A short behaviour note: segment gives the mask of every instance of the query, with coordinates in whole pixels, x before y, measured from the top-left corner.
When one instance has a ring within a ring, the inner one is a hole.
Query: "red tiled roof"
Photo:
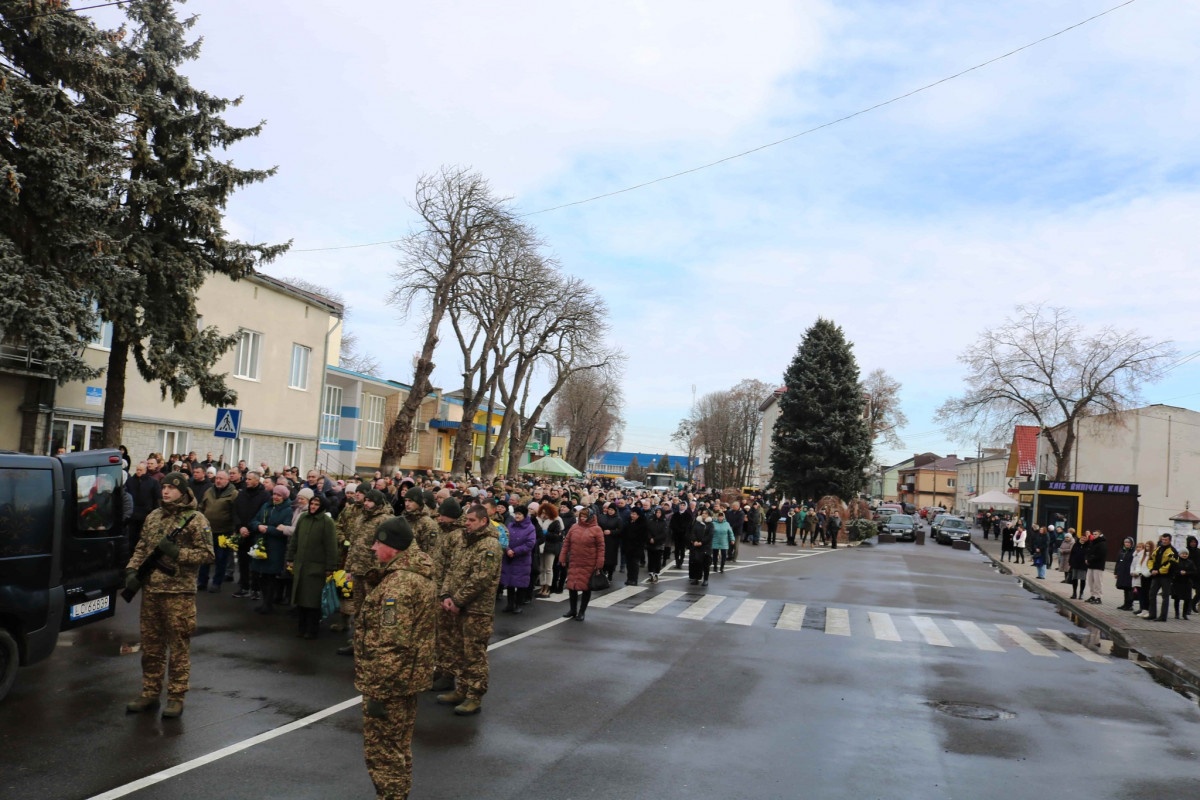
[[[1037,440],[1039,428],[1035,426],[1017,425],[1014,430],[1014,435],[1012,449],[1016,455],[1017,463],[1017,475],[1030,475],[1034,474],[1037,449]]]

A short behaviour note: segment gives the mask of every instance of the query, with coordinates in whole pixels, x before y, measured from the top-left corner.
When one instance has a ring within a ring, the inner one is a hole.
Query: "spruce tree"
[[[121,168],[121,123],[118,114],[128,80],[116,55],[116,35],[99,29],[86,18],[72,13],[40,14],[64,10],[65,4],[48,0],[0,0],[0,337],[5,345],[26,348],[38,370],[62,382],[95,377],[99,372],[83,359],[84,344],[96,334],[95,288],[119,279],[119,268],[107,227],[113,202],[112,188]]]
[[[664,454],[659,460],[655,468],[655,472],[662,473],[666,473],[671,472],[671,467],[668,455]]]
[[[785,391],[779,398],[779,416],[773,428],[771,460],[774,484],[802,499],[815,498],[831,493],[850,500],[861,488],[871,455],[871,438],[867,422],[863,418],[864,404],[856,361],[840,327],[820,317],[808,330],[784,376]]]
[[[105,395],[104,444],[115,447],[121,440],[127,363],[131,354],[140,377],[159,384],[164,398],[180,404],[194,387],[205,404],[220,405],[235,402],[236,394],[212,368],[220,357],[237,342],[237,332],[220,333],[215,327],[197,330],[195,296],[201,285],[213,274],[237,279],[252,273],[256,266],[281,254],[289,245],[248,244],[230,238],[223,227],[223,211],[232,192],[270,177],[275,169],[240,169],[212,152],[259,134],[264,124],[240,128],[226,123],[220,114],[241,100],[220,98],[195,88],[179,69],[199,56],[201,41],[187,42],[187,33],[197,18],[178,19],[174,0],[136,0],[127,9],[134,31],[123,51],[125,66],[132,75],[131,138],[121,207],[114,229],[122,244],[119,254],[124,277],[105,286],[100,296],[100,315],[114,324]]]

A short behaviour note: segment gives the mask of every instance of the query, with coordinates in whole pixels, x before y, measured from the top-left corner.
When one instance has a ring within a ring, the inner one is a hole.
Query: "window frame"
[[[232,373],[235,378],[256,382],[261,380],[262,353],[264,337],[262,332],[241,328],[239,332],[239,338],[234,350],[234,363]],[[243,366],[243,362],[247,360],[243,353],[243,347],[248,340],[251,344],[251,351],[248,358],[252,363],[245,366],[252,367],[252,374],[244,374],[239,371]]]
[[[359,444],[360,448],[379,450],[383,446],[386,414],[386,397],[379,395],[364,393],[362,403],[359,437]]]
[[[322,399],[321,412],[321,421],[319,433],[319,444],[340,444],[341,405],[343,394],[343,387],[333,384],[328,384],[325,388],[325,395]],[[330,399],[336,394],[336,401],[333,406],[337,411],[330,411]]]
[[[302,344],[293,342],[292,354],[288,388],[300,391],[308,391],[312,349]],[[298,376],[301,382],[297,382],[298,365],[297,360],[298,354],[303,356],[302,374]]]

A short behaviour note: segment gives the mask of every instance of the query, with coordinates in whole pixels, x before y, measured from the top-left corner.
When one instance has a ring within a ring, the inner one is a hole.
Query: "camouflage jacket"
[[[350,543],[345,565],[345,570],[357,576],[363,574],[377,566],[377,560],[371,549],[374,543],[376,530],[381,523],[393,517],[386,505],[369,511],[363,509],[346,530]]]
[[[366,697],[385,701],[427,690],[432,682],[436,659],[435,635],[436,625],[436,588],[432,578],[432,562],[428,555],[410,546],[382,568],[382,578],[366,597],[355,620],[355,687]]]
[[[434,583],[440,587],[441,570],[439,567],[441,544],[440,530],[438,524],[427,511],[423,510],[414,514],[406,511],[403,516],[410,526],[414,536],[414,540],[421,550],[430,556],[434,563]]]
[[[215,557],[210,526],[204,515],[198,512],[195,498],[190,497],[172,505],[165,502],[146,517],[139,541],[126,568],[136,570],[155,550],[160,541],[182,524],[187,513],[191,518],[173,540],[181,548],[176,560],[162,555],[162,565],[176,569],[173,576],[157,569],[153,571],[143,589],[147,592],[196,594],[198,567],[213,562]]]
[[[502,555],[499,539],[494,528],[490,524],[477,534],[472,535],[463,530],[460,543],[447,543],[450,547],[447,571],[441,587],[440,598],[450,597],[463,613],[490,616],[494,614],[495,594],[500,578]]]

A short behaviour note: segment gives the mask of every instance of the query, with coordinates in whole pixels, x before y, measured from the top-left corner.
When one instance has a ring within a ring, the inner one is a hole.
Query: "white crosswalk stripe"
[[[743,625],[747,626],[752,625],[754,621],[765,605],[765,601],[750,599],[745,599],[739,606],[726,622],[730,624]]]
[[[779,619],[776,624],[776,628],[791,630],[801,630],[803,627],[803,623],[806,611],[806,606],[804,605],[785,603]]]
[[[834,635],[851,636],[849,613],[846,609],[829,607],[826,610],[825,633]]]
[[[1032,655],[1044,657],[1056,657],[1058,656],[1034,640],[1022,630],[1016,626],[1004,624],[997,624],[997,628],[1014,642]]]
[[[1085,660],[1096,663],[1107,663],[1107,658],[1085,647],[1074,640],[1061,631],[1042,628],[1039,630],[1065,649],[1079,656]]]
[[[888,641],[902,641],[893,621],[890,614],[879,612],[868,612],[868,617],[876,639]]]
[[[953,647],[952,643],[938,627],[931,617],[924,616],[911,616],[910,618],[927,643],[936,646]]]
[[[685,594],[684,592],[675,590],[665,590],[632,608],[633,612],[653,614],[661,610],[671,603]]]
[[[978,649],[995,652],[1005,652],[1004,648],[999,645],[984,632],[976,623],[970,621],[954,619],[953,622],[969,641]]]
[[[716,595],[705,595],[677,615],[680,618],[698,620],[702,620],[726,599],[726,596]]]
[[[598,597],[594,597],[590,603],[590,608],[607,608],[627,598],[644,591],[646,587],[640,586],[625,586]]]

